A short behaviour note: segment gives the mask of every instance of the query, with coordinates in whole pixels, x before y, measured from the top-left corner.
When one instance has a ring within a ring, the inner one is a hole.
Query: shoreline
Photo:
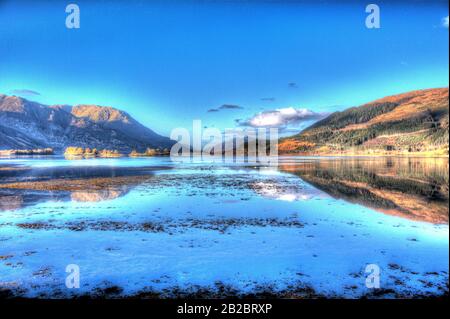
[[[312,157],[321,158],[340,157],[344,158],[357,157],[381,158],[385,157],[408,158],[436,158],[449,159],[450,155],[441,155],[421,153],[409,154],[348,154],[336,153],[338,154],[326,153],[317,154],[311,153],[279,153],[278,156],[301,157]],[[40,157],[53,156],[59,156],[64,157],[68,160],[77,160],[97,158],[141,158],[164,157],[169,157],[171,156],[166,154],[148,155],[139,155],[141,156],[123,154],[112,156],[96,156],[76,155],[72,155],[61,153],[41,154],[37,153],[21,154],[8,151],[4,151],[0,150],[0,159],[5,158],[26,158],[38,156]]]
[[[338,157],[345,158],[356,157],[379,158],[387,157],[398,158],[436,158],[449,159],[449,155],[430,155],[416,154],[412,155],[398,154],[386,154],[382,155],[368,154],[297,154],[287,153],[283,153],[278,156],[307,157],[316,157],[323,158]]]

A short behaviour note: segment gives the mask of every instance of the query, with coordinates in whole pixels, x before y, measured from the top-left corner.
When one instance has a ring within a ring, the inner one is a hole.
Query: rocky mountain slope
[[[117,150],[121,152],[131,152],[132,150],[143,151],[147,148],[169,148],[175,143],[168,138],[159,135],[142,125],[125,112],[113,108],[94,105],[78,105],[74,106],[62,105],[53,105],[49,106],[26,100],[20,97],[4,95],[0,94],[0,149],[31,149],[51,147],[60,152],[70,146]]]
[[[280,153],[307,154],[349,154],[423,154],[448,155],[449,129],[449,95],[448,88],[440,88],[415,91],[383,98],[361,106],[350,108],[341,112],[336,112],[306,129],[297,135],[281,140],[279,146]]]

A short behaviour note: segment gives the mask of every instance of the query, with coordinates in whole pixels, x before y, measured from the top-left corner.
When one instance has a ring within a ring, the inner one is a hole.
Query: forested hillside
[[[333,154],[413,154],[417,153],[441,155],[448,155],[449,127],[449,117],[448,88],[415,91],[388,97],[357,107],[350,108],[344,111],[335,113],[316,123],[297,135],[281,140],[279,147],[280,153]]]

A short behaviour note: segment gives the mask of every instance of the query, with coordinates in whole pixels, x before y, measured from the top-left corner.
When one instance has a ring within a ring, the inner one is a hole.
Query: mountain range
[[[148,148],[170,148],[175,142],[156,133],[138,122],[127,113],[111,107],[105,107],[94,105],[78,105],[74,106],[64,105],[45,105],[15,96],[0,95],[0,149],[24,149],[51,148],[60,152],[69,146],[115,150],[128,154],[131,150],[144,151]]]
[[[279,140],[279,153],[284,154],[327,155],[392,155],[397,154],[401,155],[410,154],[448,155],[449,145],[449,88],[439,88],[414,91],[402,94],[386,97],[357,107],[353,107],[340,112],[336,112],[321,120],[296,135]]]
[[[356,107],[333,113],[294,136],[281,139],[278,146],[280,154],[313,155],[405,155],[424,154],[448,156],[449,144],[449,88],[439,88],[414,91],[387,97]],[[61,151],[70,146],[114,150],[124,153],[133,151],[142,152],[149,148],[168,149],[176,142],[156,133],[138,122],[127,113],[114,108],[95,105],[45,105],[19,97],[0,94],[0,150],[11,149],[24,149],[53,148],[56,152]]]

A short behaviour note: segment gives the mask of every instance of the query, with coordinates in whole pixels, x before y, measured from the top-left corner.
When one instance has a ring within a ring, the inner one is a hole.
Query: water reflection
[[[250,179],[243,183],[232,184],[226,176],[216,174],[222,167],[182,167],[183,174],[164,174],[164,177],[158,177],[154,173],[174,168],[164,165],[115,167],[116,166],[32,167],[12,165],[2,165],[0,171],[0,210],[15,210],[41,202],[56,201],[97,202],[116,199],[125,195],[136,186],[145,183],[159,188],[172,187],[195,188],[199,178],[204,180],[211,190],[221,188],[231,193],[241,188],[246,188],[265,198],[287,201],[309,200],[324,193],[336,198],[368,207],[380,212],[414,220],[435,223],[448,223],[449,183],[449,172],[448,159],[412,158],[387,158],[281,158],[279,171],[298,177],[315,188],[304,189],[298,181],[275,175],[269,179],[256,176],[255,173],[261,173],[261,169],[245,168]],[[232,168],[238,172],[241,168]]]
[[[60,202],[64,201],[87,202],[97,202],[115,199],[125,195],[136,186],[152,178],[153,170],[147,167],[134,168],[100,167],[75,167],[33,168],[9,165],[3,167],[0,171],[0,211],[15,210],[45,202]]]
[[[281,165],[280,170],[294,174],[315,187],[337,198],[366,206],[381,212],[414,220],[436,223],[448,223],[449,212],[448,208],[449,198],[449,172],[448,159],[410,158],[345,158],[339,159],[317,160],[299,163]]]

